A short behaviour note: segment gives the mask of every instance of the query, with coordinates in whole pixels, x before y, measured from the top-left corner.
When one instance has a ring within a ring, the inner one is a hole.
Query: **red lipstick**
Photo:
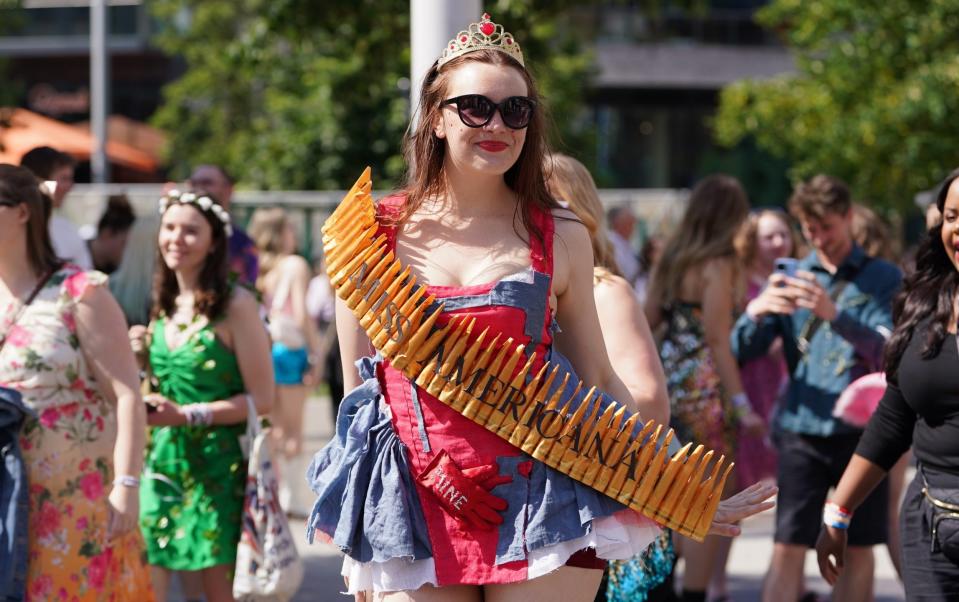
[[[500,152],[506,149],[508,146],[506,143],[498,141],[483,141],[478,143],[479,147],[489,152]]]

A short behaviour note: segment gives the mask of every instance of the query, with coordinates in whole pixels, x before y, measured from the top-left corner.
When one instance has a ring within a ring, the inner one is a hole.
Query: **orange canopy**
[[[18,164],[25,153],[38,146],[49,146],[71,155],[79,161],[88,161],[93,151],[93,137],[89,131],[21,108],[0,109],[0,115],[9,119],[9,127],[0,126],[0,162]],[[152,173],[157,170],[157,160],[147,153],[123,143],[108,140],[106,151],[110,162],[139,172]]]

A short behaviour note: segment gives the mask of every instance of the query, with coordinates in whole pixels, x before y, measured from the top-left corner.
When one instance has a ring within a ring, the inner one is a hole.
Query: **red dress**
[[[402,479],[413,488],[412,523],[421,515],[427,533],[429,553],[426,559],[411,553],[382,550],[378,559],[376,542],[370,554],[357,553],[355,541],[379,536],[368,532],[350,540],[341,535],[357,521],[369,520],[385,502],[364,501],[364,516],[348,521],[343,516],[327,517],[325,498],[337,495],[330,484],[337,451],[323,449],[310,468],[315,490],[320,496],[310,527],[327,533],[348,554],[343,572],[350,580],[350,588],[379,590],[414,589],[426,583],[437,585],[510,583],[530,579],[567,564],[601,568],[597,558],[627,558],[643,550],[658,532],[654,524],[616,502],[539,463],[503,439],[465,417],[414,384],[385,360],[379,360],[375,383],[368,379],[367,386],[381,387],[384,410],[404,452],[394,463],[406,463],[410,478]],[[476,319],[475,334],[488,327],[491,333],[500,333],[551,361],[565,361],[551,349],[554,321],[549,305],[553,264],[552,247],[554,225],[551,213],[535,212],[532,219],[543,238],[530,233],[530,268],[491,283],[466,287],[428,286],[427,290],[446,306],[438,321],[442,325],[455,316],[466,314]],[[503,512],[504,524],[497,528],[475,529],[447,512],[434,494],[415,479],[441,450],[446,452],[461,470],[487,467],[511,482],[493,487],[489,492],[508,501],[509,508]],[[396,215],[404,197],[389,197],[378,204],[379,217]],[[381,230],[395,246],[395,229],[382,224]],[[370,485],[370,490],[391,488],[392,478],[385,478],[382,485]],[[352,411],[352,401],[341,412],[339,422]],[[582,548],[595,548],[584,561]],[[384,469],[374,470],[375,481]],[[346,437],[339,443],[350,449]]]

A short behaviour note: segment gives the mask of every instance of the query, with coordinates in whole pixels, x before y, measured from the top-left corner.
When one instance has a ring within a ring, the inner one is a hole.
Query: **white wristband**
[[[132,488],[138,488],[140,485],[140,479],[136,477],[129,475],[119,475],[114,479],[113,484],[115,486],[122,486]]]
[[[208,426],[212,425],[213,419],[213,415],[212,411],[207,403],[197,403],[193,404],[186,404],[183,408],[188,426]]]

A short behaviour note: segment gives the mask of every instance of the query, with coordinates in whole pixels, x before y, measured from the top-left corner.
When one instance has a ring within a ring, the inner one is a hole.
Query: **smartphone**
[[[781,258],[777,258],[774,263],[775,267],[775,271],[789,277],[796,277],[798,269],[798,260],[793,258],[785,257]]]

